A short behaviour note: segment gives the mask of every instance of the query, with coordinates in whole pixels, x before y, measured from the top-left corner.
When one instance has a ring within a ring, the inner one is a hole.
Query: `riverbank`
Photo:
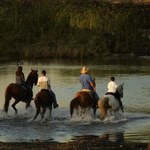
[[[38,150],[48,150],[46,149],[55,150],[88,150],[86,149],[93,150],[128,150],[149,150],[150,148],[150,147],[148,144],[144,143],[118,143],[105,141],[105,142],[93,140],[84,142],[86,141],[70,142],[66,143],[48,142],[40,142],[22,143],[0,143],[0,149],[3,150]]]

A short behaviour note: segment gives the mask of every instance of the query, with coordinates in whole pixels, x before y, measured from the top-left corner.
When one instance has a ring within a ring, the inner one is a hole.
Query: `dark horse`
[[[42,90],[36,94],[35,100],[34,100],[36,108],[36,113],[34,119],[35,120],[39,114],[40,112],[41,112],[41,119],[42,118],[43,118],[46,111],[46,108],[49,108],[49,115],[51,118],[52,104],[54,100],[53,100],[54,98],[51,92],[52,91],[44,90],[44,89]],[[41,107],[42,109],[42,113],[41,111]]]
[[[85,91],[81,91],[77,92],[74,99],[72,101],[71,99],[70,108],[70,116],[72,117],[74,109],[75,110],[76,110],[78,115],[82,115],[83,114],[85,113],[86,109],[90,109],[93,108],[93,112],[95,116],[96,112],[97,106],[97,103],[92,97],[89,92]],[[79,108],[81,108],[81,113],[79,114],[78,113]]]
[[[8,111],[9,103],[12,98],[16,99],[15,100],[15,101],[12,105],[12,106],[15,111],[15,113],[17,113],[16,104],[20,102],[21,101],[26,103],[26,110],[30,105],[30,103],[32,99],[33,94],[32,90],[33,86],[34,83],[36,85],[37,84],[38,76],[37,72],[39,71],[35,70],[31,70],[31,71],[27,78],[25,82],[25,85],[21,85],[14,83],[9,84],[6,89],[5,92],[5,99],[4,110],[7,114]]]

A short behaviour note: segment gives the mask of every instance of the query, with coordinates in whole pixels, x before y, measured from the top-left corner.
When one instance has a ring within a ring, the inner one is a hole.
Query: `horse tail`
[[[12,92],[11,88],[12,90],[11,85],[13,84],[11,84],[6,88],[5,93],[5,99],[4,110],[7,114],[9,105],[10,100],[12,97]]]
[[[98,102],[98,106],[100,110],[100,119],[103,120],[104,119],[107,112],[108,104],[108,98],[106,97],[102,97]]]
[[[74,106],[74,99],[73,99],[70,104],[70,115],[72,118]]]
[[[36,119],[40,112],[40,101],[39,103],[40,99],[37,95],[34,101],[36,108],[36,113],[34,117],[34,121]]]
[[[72,118],[74,108],[76,108],[78,104],[78,100],[76,96],[71,102],[70,105],[70,115]]]

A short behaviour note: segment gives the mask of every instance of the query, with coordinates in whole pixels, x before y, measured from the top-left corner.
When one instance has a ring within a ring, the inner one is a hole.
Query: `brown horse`
[[[21,101],[26,103],[26,110],[30,105],[30,103],[32,99],[33,94],[32,90],[33,86],[34,83],[36,85],[37,84],[38,76],[37,72],[39,71],[36,70],[31,70],[31,71],[28,76],[25,82],[25,85],[15,84],[17,83],[12,83],[8,85],[5,91],[5,99],[4,110],[7,114],[9,105],[11,99],[14,98],[15,100],[15,101],[12,105],[12,106],[15,111],[15,113],[17,113],[16,104],[20,102]]]
[[[52,104],[54,100],[52,99],[54,98],[51,92],[47,90],[41,90],[41,91],[37,93],[34,101],[35,103],[36,109],[36,113],[34,119],[35,120],[39,114],[40,112],[41,112],[41,120],[43,118],[47,108],[49,108],[49,114],[51,118]],[[41,107],[42,109],[42,113],[41,111]]]
[[[81,108],[81,112],[82,113],[84,114],[87,108],[88,109],[93,108],[93,112],[95,116],[96,112],[96,109],[97,103],[92,97],[89,92],[84,91],[81,91],[77,92],[74,99],[72,101],[71,99],[70,106],[70,116],[72,117],[74,109],[75,111],[76,109],[78,113],[79,108]],[[81,114],[79,114],[81,115],[83,114]]]

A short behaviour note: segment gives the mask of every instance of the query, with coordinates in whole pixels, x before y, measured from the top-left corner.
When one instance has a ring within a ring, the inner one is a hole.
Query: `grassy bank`
[[[150,5],[139,5],[130,3],[122,4],[114,4],[90,0],[71,0],[37,0],[26,0],[5,0],[0,2],[0,57],[19,58],[37,58],[62,57],[81,58],[89,56],[94,56],[112,53],[119,54],[123,54],[150,55],[150,31],[150,14]]]

